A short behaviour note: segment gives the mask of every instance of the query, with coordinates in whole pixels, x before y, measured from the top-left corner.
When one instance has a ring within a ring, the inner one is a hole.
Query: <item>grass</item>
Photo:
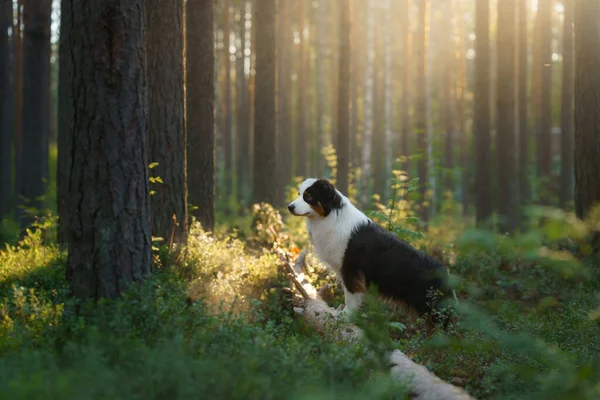
[[[318,336],[293,315],[289,296],[283,289],[288,283],[273,249],[280,246],[294,253],[309,244],[303,219],[280,215],[268,205],[257,206],[240,220],[230,219],[227,226],[220,226],[213,237],[193,223],[188,245],[169,255],[163,248],[157,251],[155,274],[117,299],[84,306],[77,315],[65,279],[65,252],[53,243],[54,219],[41,220],[39,229],[0,251],[0,396],[13,399],[60,398],[94,399],[171,398],[403,398],[405,390],[389,379],[382,349],[398,348],[448,381],[463,387],[478,399],[592,399],[600,397],[600,259],[589,254],[586,240],[592,221],[580,222],[567,213],[546,209],[533,209],[532,229],[513,238],[468,227],[450,198],[442,205],[444,213],[431,223],[427,233],[422,232],[410,201],[400,193],[398,204],[375,204],[373,217],[448,264],[460,303],[458,323],[451,332],[427,338],[422,327],[372,305],[365,309],[366,318],[359,321],[368,332],[366,343],[349,345]],[[335,282],[314,257],[309,257],[310,273],[316,285]],[[338,285],[333,284],[331,305],[337,306],[344,297]]]

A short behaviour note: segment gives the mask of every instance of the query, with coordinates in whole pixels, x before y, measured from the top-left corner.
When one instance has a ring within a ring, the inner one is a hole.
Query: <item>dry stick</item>
[[[421,365],[417,364],[399,350],[394,350],[390,356],[390,360],[393,365],[390,371],[391,377],[407,385],[411,390],[411,399],[426,400],[464,400],[473,398],[462,389],[444,381]],[[326,326],[332,322],[331,316],[336,317],[340,313],[327,305],[321,297],[327,288],[327,284],[316,292],[309,282],[301,277],[307,250],[302,250],[293,267],[285,251],[280,251],[280,257],[289,272],[288,277],[303,297],[304,301],[303,308],[293,307],[295,311],[316,327],[318,331],[323,331]],[[354,325],[348,325],[342,335],[349,340],[356,340],[361,337],[362,331]],[[309,291],[315,293],[314,297],[310,295]]]

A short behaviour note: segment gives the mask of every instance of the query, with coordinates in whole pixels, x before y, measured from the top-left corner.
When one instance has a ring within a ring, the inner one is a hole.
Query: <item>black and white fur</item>
[[[327,180],[310,178],[304,181],[299,188],[299,196],[287,206],[291,214],[307,217],[307,227],[316,254],[337,276],[343,287],[345,296],[345,313],[349,314],[359,309],[364,294],[373,283],[383,298],[401,304],[421,316],[434,314],[432,310],[441,310],[450,298],[456,300],[454,293],[448,283],[448,273],[444,265],[408,244],[375,223],[357,208]],[[442,293],[432,305],[428,293],[432,289],[437,289]]]

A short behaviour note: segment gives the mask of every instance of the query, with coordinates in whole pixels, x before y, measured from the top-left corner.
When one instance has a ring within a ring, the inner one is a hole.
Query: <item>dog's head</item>
[[[324,179],[320,179],[308,178],[299,186],[299,196],[288,205],[288,209],[293,215],[300,216],[305,216],[309,218],[326,218],[334,209],[341,208],[342,204],[342,198],[340,194],[330,182]]]

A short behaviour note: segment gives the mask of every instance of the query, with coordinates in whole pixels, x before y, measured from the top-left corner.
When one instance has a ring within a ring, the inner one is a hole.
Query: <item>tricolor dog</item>
[[[442,310],[450,299],[456,298],[448,282],[448,272],[444,265],[410,245],[374,222],[358,209],[327,180],[310,178],[305,180],[299,187],[299,196],[288,205],[288,211],[294,215],[306,217],[308,231],[316,254],[337,276],[343,287],[345,298],[345,313],[352,313],[359,308],[364,294],[373,283],[376,287],[380,296],[389,301],[396,303],[421,316],[434,316],[433,310]],[[431,291],[437,290],[439,294],[432,303]],[[428,322],[436,322],[430,318]],[[444,326],[449,322],[446,318]]]

